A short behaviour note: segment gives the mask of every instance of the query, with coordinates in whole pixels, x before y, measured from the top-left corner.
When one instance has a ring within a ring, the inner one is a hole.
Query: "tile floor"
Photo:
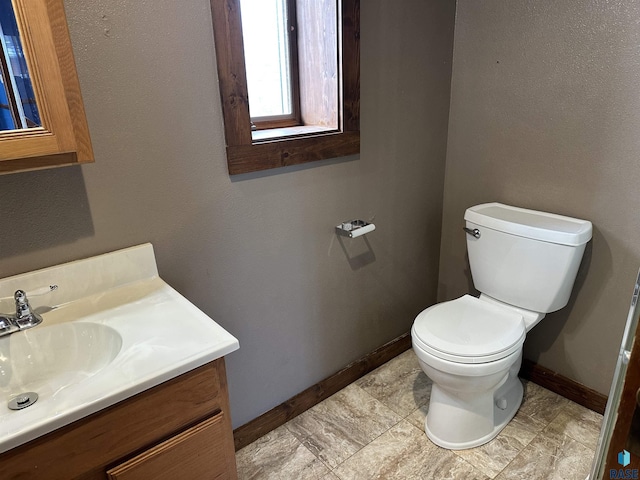
[[[237,452],[239,479],[318,480],[378,479],[525,480],[583,480],[588,475],[603,417],[531,382],[525,382],[525,394],[523,404],[514,419],[494,440],[480,447],[459,451],[451,451],[438,447],[427,438],[423,431],[432,383],[421,370],[413,351],[409,350],[297,417]]]

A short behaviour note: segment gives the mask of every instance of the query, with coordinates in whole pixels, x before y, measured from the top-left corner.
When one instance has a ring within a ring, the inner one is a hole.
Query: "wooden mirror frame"
[[[66,19],[62,0],[12,0],[15,15],[42,123],[41,127],[0,132],[0,174],[93,162],[94,158]]]

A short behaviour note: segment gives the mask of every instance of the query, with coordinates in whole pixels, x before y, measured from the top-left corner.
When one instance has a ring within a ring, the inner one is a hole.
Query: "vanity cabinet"
[[[0,454],[0,476],[3,480],[14,479],[45,479],[49,480],[90,479],[134,480],[191,478],[198,479],[237,479],[235,453],[230,417],[224,358],[214,361],[21,446]]]

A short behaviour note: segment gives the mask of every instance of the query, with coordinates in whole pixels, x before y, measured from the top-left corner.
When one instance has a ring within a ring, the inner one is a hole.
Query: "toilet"
[[[592,235],[592,224],[588,221],[496,203],[488,203],[468,208],[464,216],[468,255],[474,285],[481,293],[479,297],[468,295],[429,307],[417,316],[411,330],[413,348],[423,370],[433,383],[425,429],[427,435],[435,444],[448,449],[458,450],[479,446],[493,439],[515,415],[523,399],[523,387],[517,375],[521,366],[523,345],[526,335],[546,314],[563,308],[568,302],[585,247]]]

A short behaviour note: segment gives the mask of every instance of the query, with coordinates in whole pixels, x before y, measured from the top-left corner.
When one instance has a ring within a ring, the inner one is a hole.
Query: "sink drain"
[[[10,400],[8,404],[9,409],[14,410],[20,410],[26,408],[30,406],[36,402],[38,398],[38,394],[35,392],[27,392],[19,395]]]

